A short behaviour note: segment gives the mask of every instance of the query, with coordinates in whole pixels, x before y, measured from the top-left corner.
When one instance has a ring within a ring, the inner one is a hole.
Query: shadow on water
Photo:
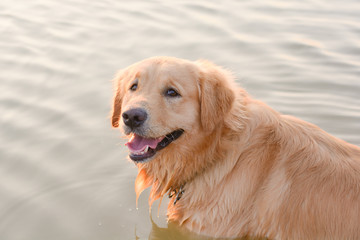
[[[152,218],[151,217],[152,228],[148,238],[150,240],[230,240],[230,238],[214,238],[201,236],[183,229],[178,225],[175,223],[170,223],[172,222],[167,223],[167,227],[160,227],[154,222]],[[231,240],[266,240],[266,238],[257,238],[244,237],[240,238],[231,238]],[[137,235],[136,240],[140,239]]]

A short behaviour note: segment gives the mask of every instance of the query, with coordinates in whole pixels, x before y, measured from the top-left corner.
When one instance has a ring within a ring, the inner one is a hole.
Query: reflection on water
[[[149,240],[188,240],[193,239],[191,235],[187,234],[183,231],[177,227],[177,225],[170,223],[165,227],[161,227],[157,226],[155,222],[151,219],[152,227],[151,231],[149,235]]]
[[[203,239],[210,239],[208,238],[204,238],[200,236],[186,232],[182,229],[181,229],[176,225],[172,223],[170,223],[165,227],[164,228],[158,227],[152,220],[152,229],[149,236],[149,240],[190,240],[195,238],[200,240]]]
[[[193,239],[202,240],[230,240],[230,238],[213,238],[202,236],[197,235],[180,228],[179,226],[174,223],[170,223],[165,227],[158,227],[154,221],[152,221],[152,228],[148,239],[151,240],[195,240]],[[246,237],[238,238],[231,238],[231,240],[265,240],[268,238],[248,237],[244,236]]]
[[[134,178],[137,172],[133,164],[126,160],[127,153],[119,132],[111,129],[109,120],[112,92],[111,80],[117,70],[139,60],[156,55],[169,55],[193,60],[205,58],[233,70],[239,83],[257,98],[263,100],[280,112],[293,115],[316,124],[332,134],[360,146],[360,3],[354,0],[336,1],[319,0],[299,1],[242,1],[228,0],[220,4],[213,1],[134,1],[130,2],[110,0],[93,1],[75,0],[57,1],[43,0],[33,1],[17,0],[0,2],[0,68],[0,239],[203,239],[180,230],[176,226],[164,224],[158,227],[152,223],[149,217],[145,191],[139,202],[139,210],[135,210]],[[165,208],[162,208],[159,219],[165,222]]]

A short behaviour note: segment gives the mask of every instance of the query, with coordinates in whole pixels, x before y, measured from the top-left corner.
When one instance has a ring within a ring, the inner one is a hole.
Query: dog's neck
[[[225,158],[224,154],[228,153],[228,142],[232,140],[232,135],[228,136],[229,128],[226,123],[222,123],[211,132],[204,134],[201,142],[194,142],[191,136],[184,136],[184,141],[189,142],[191,147],[183,145],[177,145],[177,155],[172,151],[163,152],[161,158],[157,158],[147,163],[142,164],[137,164],[139,171],[135,184],[136,193],[138,198],[141,192],[146,188],[151,186],[149,201],[150,207],[155,200],[164,196],[169,195],[172,200],[172,207],[179,207],[178,201],[183,197],[185,182],[188,190],[192,183],[198,176],[211,169],[220,161]],[[231,128],[236,128],[238,132],[243,124],[237,123],[236,126],[230,124]],[[221,139],[218,141],[208,141],[208,139]],[[236,115],[231,118],[238,118]],[[164,164],[162,163],[171,163],[172,164]]]

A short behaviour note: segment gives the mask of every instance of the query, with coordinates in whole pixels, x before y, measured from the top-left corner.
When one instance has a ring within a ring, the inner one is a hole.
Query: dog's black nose
[[[136,109],[131,109],[127,111],[122,114],[124,124],[128,126],[133,129],[134,128],[141,126],[145,121],[147,118],[147,114],[145,110],[138,108],[134,108]]]

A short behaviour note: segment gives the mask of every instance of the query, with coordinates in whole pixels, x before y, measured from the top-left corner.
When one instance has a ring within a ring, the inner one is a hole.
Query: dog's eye
[[[130,87],[131,92],[132,91],[136,91],[138,84],[136,83],[134,84]]]
[[[177,97],[181,95],[175,90],[171,88],[169,89],[167,89],[165,93],[166,96],[173,97]]]

